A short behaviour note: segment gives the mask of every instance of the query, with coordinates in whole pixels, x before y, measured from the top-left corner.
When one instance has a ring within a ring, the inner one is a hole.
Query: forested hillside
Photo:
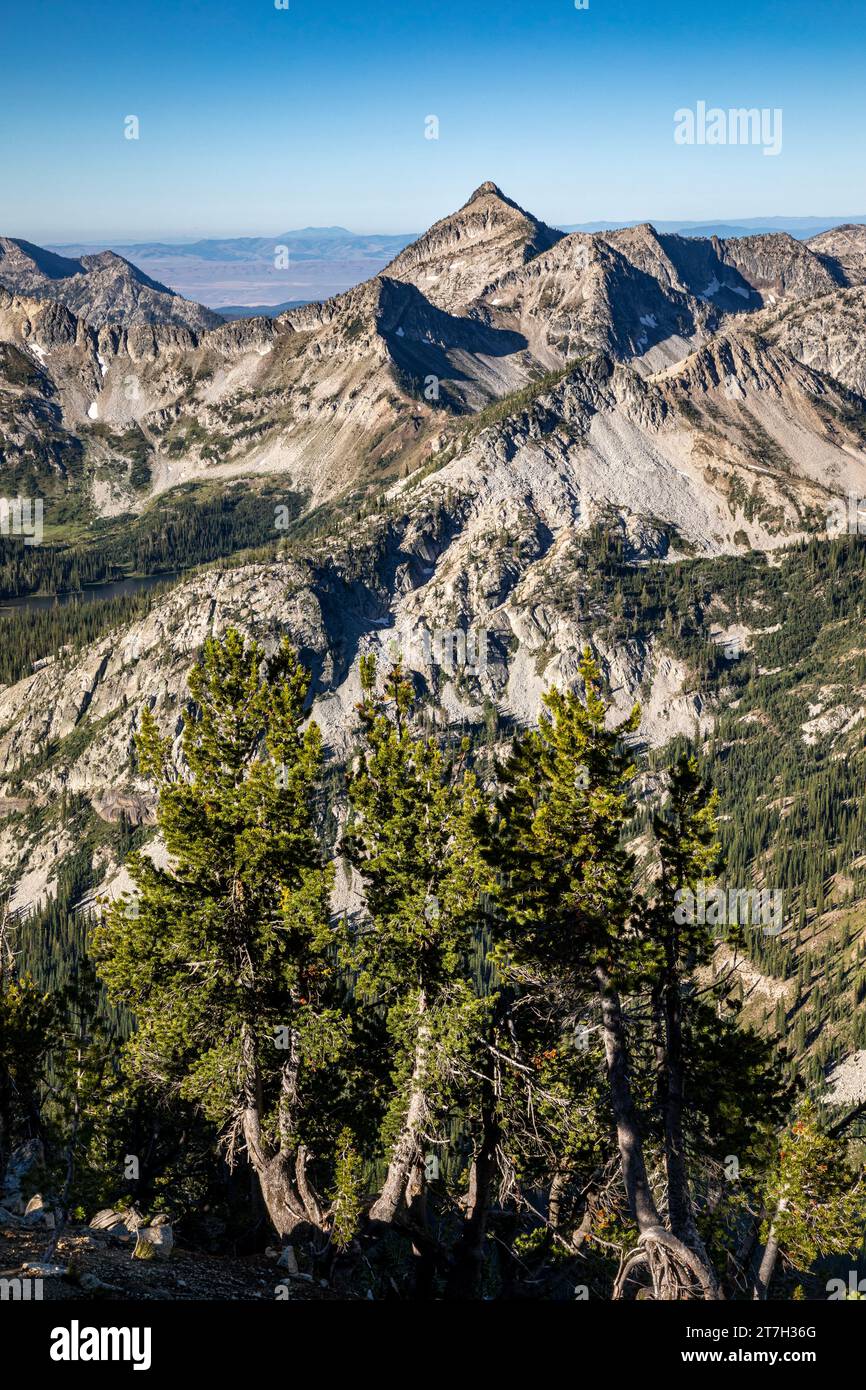
[[[493,741],[437,734],[404,670],[361,659],[360,743],[344,767],[327,772],[318,728],[304,717],[309,677],[286,642],[270,655],[234,630],[209,641],[190,675],[180,765],[146,708],[136,738],[138,768],[158,793],[157,825],[169,859],[148,852],[149,831],[116,823],[113,852],[130,856],[130,890],[101,907],[89,896],[92,868],[107,847],[86,799],[68,795],[52,810],[76,846],[46,913],[4,925],[0,1049],[14,1061],[0,1116],[4,1156],[35,1127],[46,1142],[40,1176],[72,1220],[102,1205],[165,1214],[192,1243],[229,1250],[271,1230],[291,1252],[283,1266],[325,1278],[345,1296],[582,1298],[820,1296],[836,1255],[856,1258],[866,1200],[848,1128],[831,1138],[765,1028],[753,1031],[739,973],[717,968],[720,934],[677,910],[684,893],[714,881],[724,846],[728,873],[762,874],[765,855],[780,851],[773,808],[796,744],[753,747],[749,760],[765,791],[748,817],[731,792],[739,711],[780,710],[812,670],[808,658],[772,703],[756,654],[732,664],[737,698],[700,752],[647,757],[635,743],[640,711],[612,724],[595,662],[583,656],[580,694],[550,693],[539,728],[518,737],[504,758]],[[784,880],[793,893],[791,923],[770,944],[749,921],[721,934],[725,950],[744,949],[766,973],[800,980],[797,1006],[773,1023],[784,1036],[820,1016],[821,997],[804,972],[855,833],[840,809],[833,862],[804,854]],[[756,562],[711,597],[694,571],[680,589],[658,574],[641,591],[667,603],[675,642],[689,642],[704,606],[730,605],[740,620],[790,594],[790,575]],[[862,550],[818,550],[795,557],[815,602],[829,573],[839,629],[847,577],[862,576]],[[331,907],[335,873],[357,873],[361,901],[335,917]],[[859,987],[844,967],[862,955],[850,926],[837,967],[841,987]],[[602,589],[619,563],[610,554],[596,572]],[[722,797],[712,790],[706,769],[718,769]],[[785,625],[766,622],[780,648]],[[615,622],[632,621],[625,598]],[[828,806],[848,803],[844,785]]]
[[[232,1296],[467,1300],[813,1300],[857,1295],[863,1264],[866,1071],[866,646],[861,638],[866,585],[862,226],[811,246],[783,234],[722,240],[664,235],[649,224],[564,236],[486,182],[373,278],[325,302],[231,324],[181,320],[184,306],[113,262],[36,280],[26,255],[0,305],[0,765],[0,1234],[20,1267],[43,1231],[49,1277],[83,1297],[126,1297],[145,1272],[112,1286],[112,1254],[160,1262],[175,1249],[223,1264]],[[168,1265],[151,1286],[153,1297],[188,1296]]]

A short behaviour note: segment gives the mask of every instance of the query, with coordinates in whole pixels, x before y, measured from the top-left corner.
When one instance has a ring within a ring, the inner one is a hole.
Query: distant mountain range
[[[859,405],[852,415],[843,392],[866,392],[863,342],[866,227],[848,223],[803,240],[781,231],[719,239],[664,232],[647,223],[611,231],[563,233],[528,212],[487,182],[459,209],[398,250],[383,269],[332,298],[246,317],[242,300],[226,308],[233,321],[178,295],[115,252],[66,256],[17,240],[0,241],[0,337],[15,348],[0,365],[8,466],[27,461],[42,492],[50,482],[67,490],[67,506],[109,515],[140,506],[151,496],[188,481],[282,473],[314,505],[330,503],[348,488],[376,487],[461,441],[466,419],[563,373],[568,383],[545,407],[575,438],[600,429],[593,448],[600,497],[673,525],[696,549],[711,553],[734,546],[734,533],[766,548],[801,530],[809,510],[826,511],[830,494],[863,485]],[[294,247],[346,246],[349,233],[333,228],[299,234]],[[269,242],[218,244],[254,266]],[[721,427],[727,430],[725,477],[716,458]],[[366,239],[366,252],[379,258],[395,246]],[[748,507],[730,506],[729,488],[752,495]],[[766,460],[785,456],[784,468],[767,473]],[[46,438],[46,403],[51,401],[51,439]]]
[[[414,235],[355,234],[339,226],[281,232],[272,236],[225,239],[205,239],[186,243],[148,242],[117,246],[112,249],[141,267],[150,276],[191,299],[198,300],[230,318],[280,312],[284,306],[328,298],[376,274],[413,239]],[[90,255],[97,247],[77,244],[51,248],[66,256]]]
[[[338,226],[308,227],[271,236],[203,239],[186,242],[149,241],[115,245],[110,250],[138,266],[157,282],[232,319],[262,314],[272,316],[304,303],[328,298],[375,275],[419,235],[415,233],[395,234],[358,234]],[[802,240],[843,224],[866,222],[866,215],[844,217],[769,217],[720,222],[654,221],[657,231],[700,237],[735,238],[781,231]],[[108,249],[104,243],[53,244],[49,249],[66,258],[91,257]],[[638,225],[633,222],[591,222],[560,227],[558,231],[591,233]],[[277,268],[287,258],[280,248],[288,249],[288,266]]]
[[[290,300],[271,305],[222,305],[219,310],[220,316],[226,321],[262,316],[269,318],[275,318],[290,310],[298,308],[312,301],[306,300]]]
[[[817,1087],[828,1061],[864,1050],[861,942],[866,905],[861,823],[866,689],[862,628],[862,546],[824,544],[852,524],[852,501],[866,496],[866,225],[843,224],[809,236],[780,230],[723,238],[676,234],[649,225],[565,235],[488,184],[347,292],[279,314],[224,322],[115,253],[60,255],[19,241],[3,242],[0,263],[0,494],[44,500],[46,544],[9,552],[7,583],[55,585],[73,559],[85,577],[123,544],[137,573],[219,558],[232,545],[257,547],[233,564],[186,575],[148,607],[91,620],[40,649],[0,687],[0,797],[23,809],[1,846],[15,912],[53,894],[73,842],[63,821],[47,833],[35,810],[69,795],[89,807],[94,899],[118,890],[117,813],[150,816],[131,757],[136,711],[146,700],[163,737],[176,742],[187,672],[206,636],[234,622],[269,644],[288,634],[315,676],[311,696],[329,758],[346,761],[358,744],[358,654],[400,652],[442,729],[502,741],[536,721],[543,690],[576,685],[581,650],[591,643],[621,718],[641,701],[640,739],[650,747],[711,734],[725,829],[739,882],[795,885],[803,911],[777,945],[788,954],[750,958],[742,967],[743,1003],[760,1027],[789,1043]],[[484,634],[486,656],[476,672],[437,670],[420,633]],[[353,910],[353,886],[340,876],[338,911]]]
[[[658,231],[676,233],[688,236],[730,238],[783,232],[795,238],[804,240],[841,225],[866,222],[866,214],[839,217],[772,217],[706,222],[650,220]],[[641,225],[641,222],[598,222],[577,224],[561,227],[565,232],[580,231],[586,232],[607,231],[622,227]]]

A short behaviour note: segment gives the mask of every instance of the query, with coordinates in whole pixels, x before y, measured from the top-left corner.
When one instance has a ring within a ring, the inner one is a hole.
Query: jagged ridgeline
[[[311,511],[357,498],[373,503],[398,480],[456,460],[472,444],[461,422],[476,416],[480,427],[522,414],[550,464],[575,451],[586,454],[583,490],[633,512],[668,519],[704,551],[733,544],[771,545],[824,517],[829,496],[856,484],[862,445],[864,228],[850,228],[802,243],[784,234],[716,240],[660,234],[649,224],[605,233],[563,235],[521,208],[492,183],[483,183],[463,206],[397,255],[376,277],[323,303],[228,324],[144,277],[119,256],[64,258],[17,241],[0,241],[0,472],[10,484],[46,500],[47,524],[59,530],[144,510],[151,500],[184,483],[277,477]]]
[[[305,709],[321,728],[324,766],[315,834],[330,863],[346,832],[352,774],[366,740],[387,735],[360,675],[374,656],[382,672],[399,653],[412,691],[413,728],[431,734],[430,767],[453,758],[492,797],[514,737],[533,737],[546,692],[582,690],[581,653],[592,650],[611,724],[642,712],[624,734],[637,769],[609,856],[626,881],[625,848],[636,854],[635,882],[654,884],[666,769],[686,749],[717,792],[722,888],[775,895],[771,933],[748,922],[698,951],[701,988],[720,1003],[718,1017],[695,1010],[689,1025],[712,1111],[691,1116],[707,1189],[731,1143],[716,1127],[728,1101],[710,1082],[748,1063],[770,1129],[793,1115],[783,1072],[837,1116],[862,1087],[866,902],[866,659],[862,637],[866,552],[857,499],[866,495],[866,369],[862,355],[866,228],[801,242],[779,235],[718,241],[659,235],[652,226],[564,237],[487,184],[369,281],[328,301],[269,318],[211,326],[115,264],[48,267],[20,244],[0,262],[0,409],[3,486],[45,499],[44,544],[3,537],[0,592],[25,602],[0,619],[0,855],[22,955],[42,984],[69,1000],[88,901],[127,893],[126,850],[143,847],[160,863],[155,784],[134,746],[144,708],[173,768],[190,712],[187,680],[209,637],[235,629],[273,654],[288,636],[311,679]],[[412,1078],[398,1005],[363,1015],[375,1087],[352,1081],[336,1100],[322,1074],[321,1112],[346,1120],[326,1136],[310,1122],[351,1222],[359,1164],[387,1207],[395,1190],[386,1156],[403,1123],[382,1058],[400,1055],[399,1086]],[[488,918],[424,921],[442,948],[431,982],[443,1020],[456,997],[484,1009],[501,977]],[[526,1066],[544,1070],[546,1125],[578,1076],[559,1074],[561,1021],[597,1027],[610,999],[572,999],[560,978],[547,1016],[532,1011]],[[346,994],[323,1010],[321,1046],[332,1062],[343,1044],[330,1025],[354,1007],[356,981],[377,967],[402,1003],[405,922],[383,889],[387,931],[380,960],[353,958]],[[486,1119],[467,1091],[443,1121],[440,1173],[451,1200]],[[376,853],[358,830],[352,863],[341,854],[328,911],[331,924],[356,921],[363,908],[359,877]],[[605,1102],[585,1131],[559,1131],[556,1143],[577,1166],[615,1163]],[[557,1205],[548,1152],[522,1133],[508,1178]],[[36,610],[35,595],[159,576],[165,584]],[[543,1211],[532,1231],[496,1231],[518,1258],[546,1261]],[[639,1103],[653,1114],[650,1032],[634,1022]],[[747,1150],[756,1205],[777,1135],[760,1130],[766,1151]],[[87,997],[101,1026],[126,1036],[130,1014],[109,1013],[99,990]],[[448,1036],[454,1068],[471,1055],[462,1012]],[[330,986],[333,961],[297,959],[293,967]],[[528,756],[512,769],[519,795],[528,797],[536,766]],[[262,1158],[263,1201],[279,1209],[275,1174]],[[595,1192],[603,1219],[622,1220],[623,1207]],[[104,277],[125,277],[114,316]],[[580,1084],[601,1084],[591,1046]],[[401,729],[381,754],[408,758]],[[555,881],[555,836],[539,882]],[[656,968],[649,948],[634,965],[639,979]],[[223,1060],[210,1077],[215,1098],[230,1066]],[[526,939],[525,970],[546,970]],[[600,926],[591,913],[582,926],[598,947]],[[610,1288],[611,1270],[600,1256],[598,1288]],[[186,1078],[195,1096],[206,1064]]]

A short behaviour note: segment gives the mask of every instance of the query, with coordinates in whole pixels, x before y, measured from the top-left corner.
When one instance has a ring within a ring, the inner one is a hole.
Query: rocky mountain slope
[[[515,393],[539,391],[550,374],[572,370],[599,353],[649,379],[718,335],[737,337],[756,314],[770,324],[804,321],[804,333],[778,332],[778,346],[814,369],[860,390],[861,374],[844,371],[853,296],[841,264],[782,233],[720,242],[660,234],[647,225],[599,234],[562,234],[545,226],[489,184],[483,184],[464,206],[400,253],[382,274],[331,300],[290,311],[274,319],[250,319],[207,329],[170,318],[186,301],[157,302],[159,293],[136,281],[141,297],[128,323],[108,323],[101,290],[84,314],[61,308],[21,274],[20,288],[0,296],[0,401],[7,441],[5,467],[29,460],[35,480],[61,477],[64,505],[97,517],[142,509],[155,496],[189,481],[278,475],[313,508],[368,496],[458,446],[463,420],[493,406],[506,412]],[[824,486],[835,487],[848,462],[830,460],[825,429],[813,415],[817,438],[803,419],[786,447],[792,475],[815,479],[815,458],[828,460]],[[87,283],[109,272],[95,270],[49,280],[53,286]],[[705,417],[699,434],[683,443],[690,459],[705,449]],[[819,305],[825,326],[813,335],[809,316]],[[612,441],[606,467],[616,470],[618,454]],[[751,459],[760,468],[767,464],[759,447]],[[850,430],[837,451],[850,455]],[[745,388],[733,373],[729,395]],[[141,322],[164,311],[162,322]]]
[[[843,283],[850,285],[861,285],[866,283],[866,228],[859,224],[844,224],[812,237],[807,243],[810,250],[824,260],[835,276]]]
[[[356,734],[357,656],[363,650],[400,651],[446,722],[481,727],[491,711],[504,725],[532,723],[547,684],[574,680],[581,647],[589,640],[600,654],[622,714],[640,697],[644,708],[642,738],[652,746],[705,728],[712,714],[696,671],[648,621],[625,645],[604,634],[613,609],[596,591],[588,558],[600,527],[615,537],[632,568],[774,548],[802,533],[807,506],[820,517],[829,471],[838,487],[866,483],[866,463],[841,418],[847,396],[825,378],[745,336],[714,340],[677,367],[647,378],[601,355],[561,377],[505,418],[467,432],[434,472],[397,482],[369,516],[336,524],[332,536],[270,560],[203,572],[178,585],[145,616],[77,652],[58,653],[23,680],[0,691],[0,789],[12,808],[0,852],[15,889],[14,905],[26,909],[44,892],[69,845],[65,831],[46,837],[43,824],[25,849],[21,830],[34,808],[55,806],[59,795],[83,795],[101,819],[147,814],[147,787],[136,778],[129,759],[140,706],[149,703],[165,733],[177,735],[186,674],[207,633],[234,623],[271,643],[288,632],[315,675],[315,712],[333,757],[345,758]],[[469,666],[451,671],[424,634],[468,633]],[[790,452],[806,436],[814,450],[793,474]],[[703,641],[716,641],[708,616]]]
[[[760,327],[768,341],[781,346],[799,360],[828,375],[860,394],[866,392],[866,287],[852,287],[804,301],[781,312],[772,310],[761,316]]]
[[[314,674],[314,712],[336,763],[353,747],[360,651],[402,652],[437,720],[498,741],[536,718],[545,687],[574,680],[581,646],[594,645],[620,711],[641,700],[645,747],[660,747],[677,735],[708,734],[730,693],[726,672],[785,618],[783,597],[768,588],[743,609],[737,587],[758,555],[785,565],[784,547],[826,533],[835,502],[866,490],[866,390],[859,350],[860,290],[838,257],[782,235],[703,242],[640,227],[591,235],[554,233],[486,184],[464,206],[397,257],[384,273],[333,299],[284,314],[205,329],[176,323],[102,323],[38,294],[0,290],[0,421],[5,478],[102,514],[141,510],[182,482],[277,479],[306,499],[305,533],[275,531],[268,556],[190,575],[122,628],[59,644],[0,694],[0,867],[15,909],[31,913],[53,895],[67,856],[86,845],[95,890],[121,891],[124,874],[105,836],[120,817],[147,825],[154,811],[148,787],[136,774],[131,741],[142,703],[150,704],[163,731],[177,738],[187,672],[206,635],[234,623],[270,643],[288,633]],[[864,692],[855,680],[836,703],[846,716],[816,728],[816,740],[846,740],[866,708]],[[467,659],[449,663],[435,634],[462,634]],[[822,685],[814,678],[801,724]]]
[[[130,325],[168,323],[200,329],[214,328],[222,321],[219,315],[200,304],[186,300],[110,250],[70,259],[22,240],[0,237],[0,286],[16,294],[60,303],[96,327],[111,323]]]

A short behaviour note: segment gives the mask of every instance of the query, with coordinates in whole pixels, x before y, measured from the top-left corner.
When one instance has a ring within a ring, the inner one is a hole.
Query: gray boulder
[[[57,1215],[52,1209],[48,1207],[41,1193],[37,1193],[30,1198],[26,1205],[24,1213],[24,1224],[34,1226],[43,1226],[49,1229],[55,1229],[57,1222]]]
[[[24,1215],[27,1205],[27,1193],[32,1194],[34,1188],[38,1185],[44,1169],[44,1149],[40,1139],[31,1139],[20,1145],[12,1151],[7,1164],[0,1193],[0,1205],[14,1214]]]
[[[161,1259],[166,1260],[170,1258],[174,1243],[173,1231],[167,1216],[158,1215],[150,1226],[142,1226],[136,1231],[137,1238],[133,1258],[145,1260]]]

